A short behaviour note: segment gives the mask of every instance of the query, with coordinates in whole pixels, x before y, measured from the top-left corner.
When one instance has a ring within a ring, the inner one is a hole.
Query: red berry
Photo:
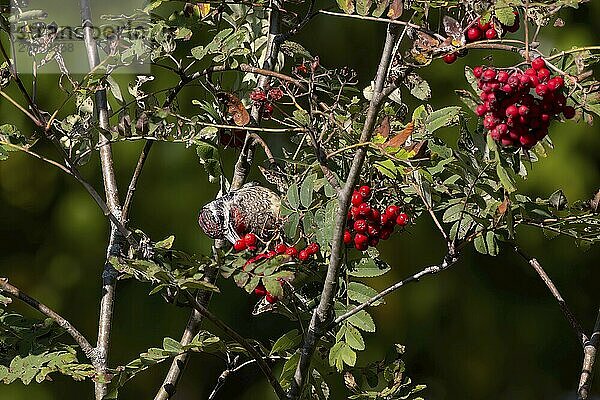
[[[246,249],[247,247],[247,246],[244,240],[242,239],[235,241],[234,247],[233,245],[235,251],[238,252]]]
[[[484,23],[483,24],[480,18],[478,18],[477,21],[477,25],[480,30],[485,32],[486,31],[491,28],[491,24],[490,21]]]
[[[266,96],[265,92],[261,89],[257,88],[258,89],[253,90],[250,95],[250,99],[254,101],[265,101],[267,97]]]
[[[400,226],[402,227],[406,225],[408,223],[409,219],[408,215],[405,213],[400,213],[396,219],[396,223]]]
[[[483,67],[481,66],[477,66],[473,68],[473,73],[476,78],[481,78],[481,77],[483,73]]]
[[[549,80],[546,85],[547,85],[548,89],[553,92],[557,90],[559,87],[559,85],[555,78],[553,78]]]
[[[375,222],[380,222],[380,218],[381,214],[380,213],[377,209],[371,208],[371,214],[369,219]]]
[[[359,214],[359,215],[364,216],[369,216],[371,213],[371,208],[368,203],[363,202],[363,203],[360,204],[358,208]]]
[[[496,71],[493,69],[487,69],[483,72],[482,79],[485,81],[490,81],[495,79],[496,77]]]
[[[537,76],[539,80],[539,81],[543,82],[547,81],[550,77],[551,75],[550,71],[546,68],[543,68],[539,70],[538,69]]]
[[[371,237],[369,240],[369,246],[374,247],[379,243],[379,238],[375,237]]]
[[[355,191],[352,196],[351,201],[352,205],[356,206],[358,207],[362,202],[363,204],[363,197],[359,192]]]
[[[534,136],[530,134],[524,134],[526,135],[522,135],[519,139],[520,142],[523,147],[528,149],[532,147],[536,144],[536,140]]]
[[[367,222],[364,220],[357,220],[356,222],[355,220],[353,227],[356,232],[363,233],[367,232],[368,227],[367,226]]]
[[[545,67],[546,65],[546,64],[543,58],[539,57],[531,61],[531,65],[533,69],[538,70],[539,70]]]
[[[272,250],[272,251],[267,252],[265,255],[266,257],[264,258],[272,258],[278,254],[277,252]]]
[[[497,75],[497,78],[498,82],[503,83],[507,83],[509,78],[509,74],[505,71],[499,71]]]
[[[352,217],[356,219],[357,218],[360,216],[359,209],[358,207],[354,206],[352,206],[350,212]]]
[[[381,240],[386,240],[390,237],[393,230],[389,228],[383,228],[381,231],[379,236]]]
[[[363,251],[368,249],[368,243],[363,243],[361,244],[355,244],[355,248],[358,250]]]
[[[343,238],[344,244],[346,244],[347,245],[351,243],[353,239],[351,234],[347,229],[344,233],[344,237]]]
[[[287,251],[288,247],[285,244],[281,243],[276,245],[275,250],[277,254],[283,254]]]
[[[371,190],[370,186],[364,185],[360,187],[358,191],[363,197],[363,199],[367,199],[370,196]]]
[[[544,96],[548,93],[548,88],[546,84],[540,83],[542,84],[537,85],[535,89],[536,94],[543,97]]]
[[[319,252],[319,246],[317,243],[313,242],[314,243],[311,243],[307,246],[306,251],[309,252],[310,255],[313,255]]]
[[[519,107],[518,110],[519,115],[523,116],[528,115],[530,110],[528,109],[530,108],[525,105],[523,105]]]
[[[354,238],[354,242],[357,248],[367,244],[368,242],[368,237],[365,235],[361,233],[357,233]]]
[[[304,74],[308,73],[308,69],[306,65],[302,64],[301,64],[295,67],[297,71],[295,72]]]
[[[283,96],[283,91],[279,88],[273,88],[269,90],[268,95],[269,99],[273,101],[277,101],[281,99]]]
[[[262,117],[265,119],[270,119],[274,110],[274,108],[272,104],[270,103],[266,103],[263,105],[262,112]]]
[[[371,238],[376,237],[378,237],[380,233],[376,226],[372,226],[374,225],[369,225],[367,230],[368,234]]]
[[[391,216],[397,216],[399,212],[400,211],[398,206],[394,205],[391,205],[386,208],[385,213]]]
[[[490,40],[493,39],[497,38],[497,31],[493,28],[491,28],[485,31],[485,37]]]
[[[246,246],[250,247],[251,246],[255,246],[257,242],[257,238],[255,234],[251,233],[247,233],[243,238],[244,243],[245,241]]]
[[[561,76],[557,76],[553,78],[552,78],[556,83],[557,84],[557,88],[560,88],[564,86],[564,78]]]
[[[294,257],[298,256],[298,250],[296,248],[292,247],[288,247],[286,251],[285,250],[285,254],[290,255],[288,256]]]
[[[476,108],[476,114],[480,117],[484,116],[488,110],[488,109],[489,108],[484,105],[478,105]]]
[[[305,249],[300,251],[298,257],[300,261],[305,261],[310,257],[310,253]]]
[[[278,298],[277,297],[272,295],[269,293],[267,293],[265,298],[268,303],[273,304],[277,302],[278,300]]]
[[[457,54],[455,53],[448,53],[443,56],[443,61],[448,64],[451,64],[457,60]]]
[[[519,114],[517,107],[515,105],[511,105],[505,109],[505,115],[508,117],[512,117],[514,118],[518,116]]]
[[[482,31],[477,27],[470,27],[467,32],[467,36],[470,41],[475,41],[481,38],[482,34]]]
[[[565,106],[563,110],[563,114],[566,119],[571,119],[575,117],[576,111],[574,107],[570,106]]]
[[[268,292],[267,291],[265,287],[262,283],[259,283],[254,290],[254,292],[256,295],[261,297],[267,295]]]

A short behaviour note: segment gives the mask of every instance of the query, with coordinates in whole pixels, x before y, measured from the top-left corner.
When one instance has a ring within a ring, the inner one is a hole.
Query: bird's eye
[[[222,238],[222,229],[220,220],[217,217],[211,210],[205,207],[201,210],[199,215],[198,220],[199,225],[206,235],[214,239]]]

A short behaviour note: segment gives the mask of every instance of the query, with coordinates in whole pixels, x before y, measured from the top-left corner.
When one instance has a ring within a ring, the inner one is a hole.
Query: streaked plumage
[[[229,193],[207,204],[200,210],[198,222],[202,230],[210,237],[214,239],[226,239],[233,244],[245,233],[252,232],[262,239],[267,241],[279,227],[279,214],[281,202],[280,198],[271,190],[253,183],[245,184],[241,189]]]

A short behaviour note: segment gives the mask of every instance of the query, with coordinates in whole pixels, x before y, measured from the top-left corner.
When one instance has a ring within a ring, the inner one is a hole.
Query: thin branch
[[[6,99],[17,108],[22,112],[29,118],[37,125],[40,126],[39,123],[40,125],[39,119],[34,116],[16,101],[6,93],[4,91],[0,90],[0,95]]]
[[[311,359],[318,341],[322,334],[324,328],[332,317],[333,303],[336,291],[339,271],[342,259],[341,255],[343,248],[343,232],[346,221],[346,213],[350,202],[350,198],[366,155],[366,148],[360,146],[356,152],[351,164],[349,172],[345,183],[338,195],[339,207],[336,217],[334,231],[332,235],[331,255],[324,285],[321,295],[319,304],[315,310],[304,338],[304,342],[300,350],[300,359],[290,388],[288,392],[288,398],[297,399],[301,394],[308,375]],[[391,62],[393,50],[400,33],[397,26],[388,25],[384,47],[375,79],[374,91],[370,101],[365,121],[359,141],[361,143],[370,141],[381,104],[385,98],[382,94],[386,86],[388,68]]]
[[[336,318],[329,326],[334,326],[340,323],[383,298],[402,287],[412,282],[418,282],[423,277],[427,275],[434,275],[449,268],[458,261],[458,257],[451,256],[444,259],[441,264],[429,266],[407,278],[387,288],[375,296],[374,296],[368,300]]]
[[[600,341],[600,309],[599,307],[594,328],[589,340],[588,339],[584,345],[584,356],[582,370],[578,387],[578,400],[587,400],[589,396],[593,377],[594,366],[595,362],[598,345]]]
[[[584,346],[588,339],[579,323],[569,308],[556,287],[539,262],[534,258],[529,256],[521,249],[517,245],[513,248],[520,256],[532,266],[549,290],[558,303],[565,317],[571,326],[576,335],[579,342]]]
[[[52,319],[68,333],[81,348],[88,359],[94,364],[95,359],[95,354],[94,349],[84,336],[67,320],[63,317],[47,306],[39,302],[8,282],[8,278],[0,278],[0,289],[11,296],[24,302],[48,317]]]
[[[203,316],[209,320],[244,348],[256,361],[259,367],[268,380],[280,400],[286,399],[286,395],[278,381],[273,374],[270,367],[265,361],[262,355],[243,337],[206,308],[196,299],[196,297],[186,290],[184,293],[187,298],[190,302],[193,308]]]
[[[108,261],[109,257],[119,255],[123,249],[123,239],[121,233],[113,222],[111,224],[111,229],[102,276],[102,293],[98,325],[98,334],[96,348],[97,358],[96,373],[101,376],[106,373],[108,366],[108,356],[115,299],[117,273]],[[108,105],[106,90],[102,89],[95,92],[95,107],[99,125],[101,132],[99,136],[99,147],[100,159],[107,205],[111,213],[121,221],[122,214],[113,163],[112,151],[108,132],[110,132]],[[94,35],[94,30],[89,0],[80,0],[80,7],[84,39],[90,70],[97,68],[100,63],[98,48]],[[95,382],[95,392],[97,400],[101,400],[107,392],[107,384],[101,379]]]
[[[31,150],[27,147],[16,145],[9,142],[3,141],[0,140],[0,145],[12,148],[19,151],[23,152],[58,168],[69,175],[73,176],[73,175],[70,169],[62,164],[54,160],[45,157]]]
[[[131,204],[134,195],[136,190],[138,181],[150,151],[153,145],[154,141],[151,140],[147,140],[142,149],[138,158],[137,164],[129,184],[125,199],[123,204],[122,215],[122,223],[126,223],[128,217]]]

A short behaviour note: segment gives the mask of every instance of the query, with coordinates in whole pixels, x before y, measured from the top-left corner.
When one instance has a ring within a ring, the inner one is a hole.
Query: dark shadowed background
[[[573,399],[581,363],[581,347],[566,321],[534,271],[507,247],[495,259],[479,255],[469,247],[456,267],[398,291],[387,299],[387,305],[372,310],[379,332],[369,336],[368,351],[359,353],[359,363],[381,358],[394,342],[407,345],[406,364],[413,381],[427,385],[426,399]],[[108,233],[107,220],[81,186],[68,176],[26,155],[13,153],[9,161],[0,163],[0,274],[72,321],[89,338],[95,341],[101,273]],[[175,234],[177,248],[194,253],[210,252],[210,240],[200,232],[195,220],[200,206],[214,197],[218,187],[209,183],[193,148],[186,149],[183,145],[159,143],[153,149],[138,188],[131,216],[132,226],[141,228],[156,240]],[[590,198],[600,187],[600,120],[593,126],[575,122],[553,123],[550,134],[557,148],[545,159],[534,166],[527,181],[519,181],[520,188],[530,196],[547,198],[556,188],[562,188],[570,201]],[[135,281],[121,281],[118,286],[110,361],[111,366],[123,365],[148,348],[160,345],[164,336],[179,338],[190,311],[167,304],[158,296],[148,297],[149,287]],[[600,294],[599,246],[583,252],[569,238],[546,239],[540,231],[524,228],[519,231],[524,249],[540,260],[587,331],[591,330],[599,303]],[[347,65],[356,69],[365,85],[373,75],[382,43],[384,25],[319,15],[297,39],[329,67]],[[429,263],[438,263],[446,247],[427,217],[423,217],[404,234],[381,244],[381,251],[394,270],[373,284],[380,289],[413,273]],[[250,316],[255,299],[226,280],[219,281],[222,293],[214,296],[210,308],[243,334],[269,342],[291,329],[291,323],[277,315]],[[547,28],[542,32],[543,49],[598,44],[599,0],[560,16],[567,22],[563,29]],[[476,65],[491,54],[480,49],[449,66],[438,60],[423,72],[433,88],[433,107],[460,104],[452,90],[467,86],[462,73],[465,64]],[[14,400],[91,399],[92,387],[57,375],[55,381],[24,387],[20,382],[0,387],[0,398]],[[224,366],[218,358],[194,354],[175,399],[206,399]],[[272,398],[272,392],[257,369],[251,366],[227,383],[218,398],[225,399]],[[152,399],[169,364],[163,364],[139,375],[122,390],[122,399]],[[113,146],[122,197],[143,143],[124,143]],[[56,76],[43,76],[39,93],[41,106],[52,110],[62,99],[56,88]],[[28,126],[17,109],[0,101],[0,122]],[[96,158],[81,171],[100,190],[102,179]],[[179,95],[182,109],[194,112],[190,104],[198,88],[190,87]],[[167,87],[175,79],[157,68],[154,88]],[[335,400],[346,397],[335,377],[331,381]],[[497,66],[516,59],[493,54]],[[600,374],[597,367],[594,394],[600,396]],[[38,316],[18,303],[13,308],[27,315]],[[232,161],[235,153],[228,149],[225,156]],[[450,130],[440,133],[452,138],[456,134]],[[124,83],[129,77],[118,77]]]

